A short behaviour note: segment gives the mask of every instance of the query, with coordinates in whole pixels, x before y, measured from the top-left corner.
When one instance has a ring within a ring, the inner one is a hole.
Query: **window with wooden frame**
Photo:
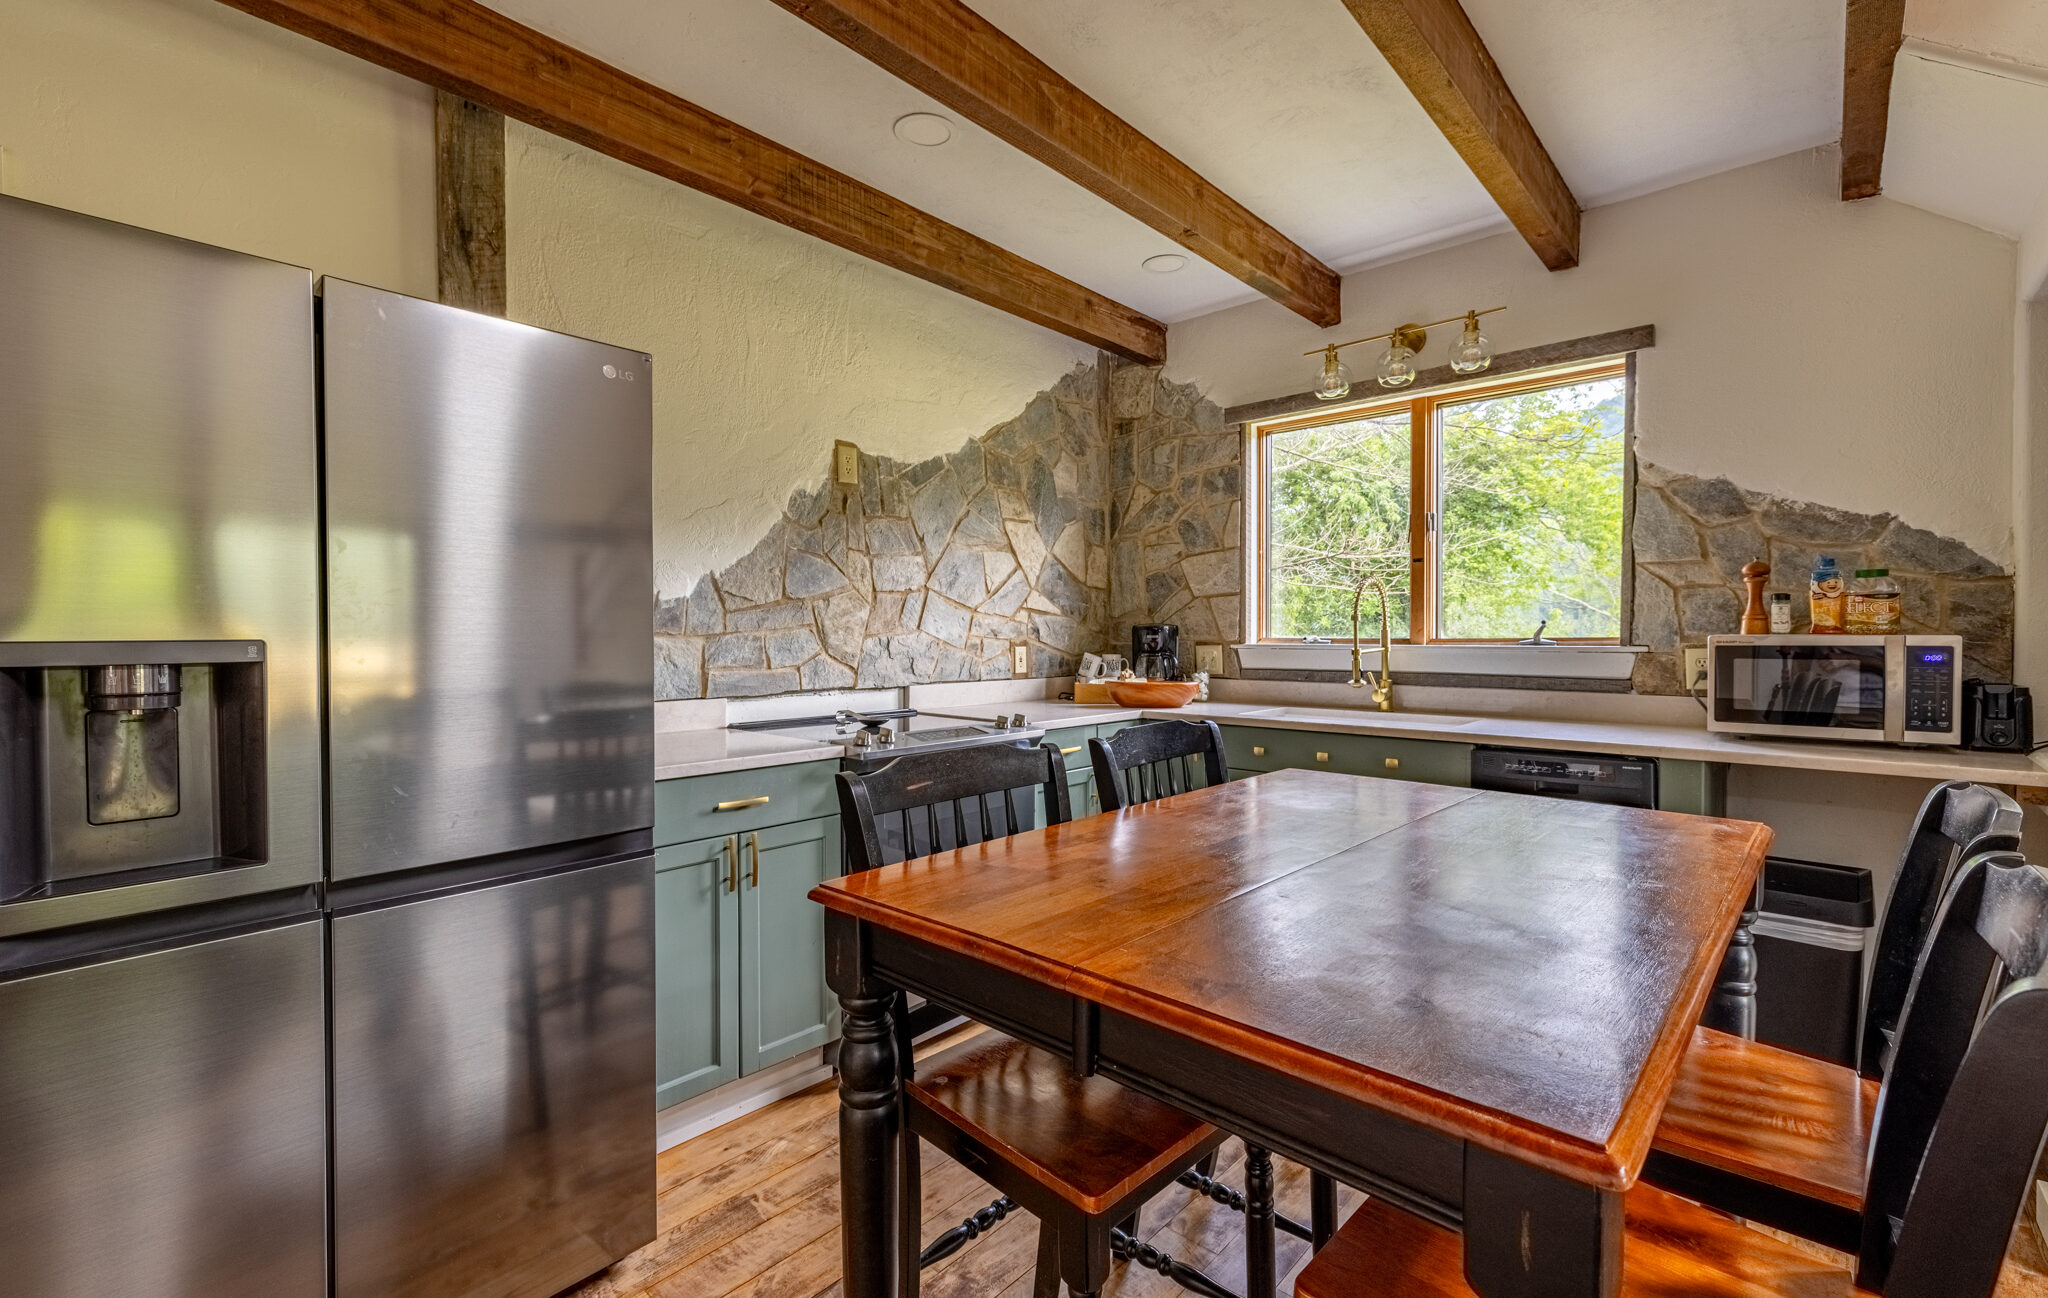
[[[1403,643],[1495,643],[1520,639],[1547,622],[1546,635],[1561,642],[1617,642],[1621,629],[1627,424],[1627,361],[1613,361],[1440,389],[1255,425],[1250,431],[1257,491],[1252,571],[1257,638],[1264,642],[1349,637],[1353,593],[1360,581],[1378,576],[1389,590],[1390,638]],[[1360,609],[1363,631],[1378,636],[1377,602],[1368,594]]]

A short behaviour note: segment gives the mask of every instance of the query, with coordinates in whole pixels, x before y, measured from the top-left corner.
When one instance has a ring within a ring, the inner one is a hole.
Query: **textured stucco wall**
[[[2010,492],[2014,244],[2006,239],[1884,199],[1841,203],[1834,151],[1816,149],[1586,212],[1579,268],[1546,272],[1517,235],[1501,235],[1356,273],[1343,280],[1345,324],[1324,332],[1266,304],[1252,304],[1174,325],[1167,372],[1227,406],[1306,390],[1315,374],[1303,350],[1416,320],[1505,304],[1509,310],[1488,320],[1488,332],[1503,351],[1652,323],[1659,339],[1638,363],[1638,451],[1672,472],[1733,477],[1747,488],[1869,513],[1887,512],[2009,564],[2012,554]],[[1353,368],[1370,372],[1370,346],[1354,349]],[[1430,338],[1431,363],[1439,363],[1448,336]]]
[[[0,186],[9,194],[275,259],[418,296],[435,294],[432,94],[422,86],[208,0],[0,0]]]
[[[1010,417],[1077,364],[1094,362],[1093,349],[543,133],[512,123],[508,128],[509,314],[517,319],[647,351],[655,355],[655,574],[664,597],[688,594],[699,579],[746,555],[780,516],[793,491],[823,483],[834,439],[854,441],[866,452],[911,463],[954,450]]]

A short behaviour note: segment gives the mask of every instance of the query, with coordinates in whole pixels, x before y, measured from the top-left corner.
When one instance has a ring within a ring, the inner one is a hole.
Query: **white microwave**
[[[1952,745],[1961,743],[1961,638],[1947,635],[1727,635],[1708,638],[1708,730],[1728,734],[1900,744]]]

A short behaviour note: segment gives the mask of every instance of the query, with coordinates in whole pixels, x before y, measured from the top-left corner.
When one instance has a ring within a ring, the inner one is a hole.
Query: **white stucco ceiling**
[[[1985,66],[1965,66],[1909,45],[1896,63],[1883,174],[1883,191],[1886,196],[2016,239],[2048,198],[2048,71],[2038,81]]]
[[[1507,227],[1494,205],[1338,0],[969,0],[979,13],[1325,262],[1343,271]],[[1141,260],[1174,244],[765,0],[488,0],[492,7],[1168,323],[1259,297],[1248,286],[1196,259],[1169,276],[1142,271]],[[1833,140],[1839,133],[1843,0],[1463,0],[1473,21],[1581,203],[1592,206]],[[2010,160],[1999,166],[1971,123],[2018,121],[1995,88],[1955,86],[1905,59],[1895,95],[1887,193],[2005,233],[2029,197]],[[1998,57],[2023,58],[2048,45],[2048,4],[2022,0],[1912,0],[1923,26]],[[890,124],[909,111],[941,112],[955,123],[950,143],[924,149],[895,138]],[[2026,117],[2034,153],[2045,135]]]

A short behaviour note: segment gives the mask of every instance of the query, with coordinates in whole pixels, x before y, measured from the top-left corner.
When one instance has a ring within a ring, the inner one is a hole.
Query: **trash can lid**
[[[1876,922],[1870,870],[1787,858],[1769,857],[1765,864],[1763,910],[1768,913],[1847,926],[1869,928]]]

